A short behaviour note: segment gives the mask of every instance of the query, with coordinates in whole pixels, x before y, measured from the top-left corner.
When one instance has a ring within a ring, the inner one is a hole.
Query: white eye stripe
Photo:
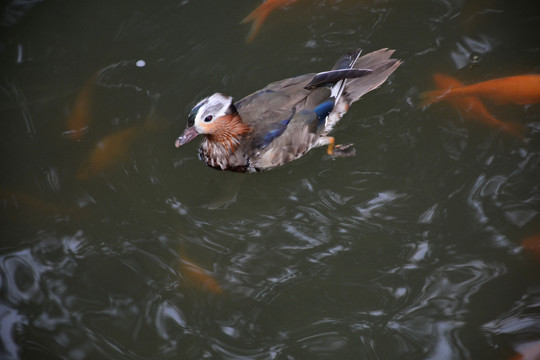
[[[217,118],[227,115],[231,112],[231,109],[235,109],[233,105],[233,98],[228,96],[223,95],[219,93],[217,93],[200,102],[200,107],[197,112],[195,123],[208,123]]]

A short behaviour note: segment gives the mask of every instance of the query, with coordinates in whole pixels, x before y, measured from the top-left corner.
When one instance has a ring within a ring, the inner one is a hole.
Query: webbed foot
[[[337,157],[350,157],[355,156],[356,152],[355,147],[354,149],[353,144],[347,144],[345,145],[335,145],[335,146],[331,155]]]
[[[328,143],[327,154],[331,156],[338,157],[350,157],[354,156],[356,152],[353,146],[353,144],[341,145],[335,145],[335,141],[334,137],[328,137]]]

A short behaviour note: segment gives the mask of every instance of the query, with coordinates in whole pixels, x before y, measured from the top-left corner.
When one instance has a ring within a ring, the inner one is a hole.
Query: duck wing
[[[314,110],[319,105],[329,98],[330,94],[329,89],[323,88],[308,90],[304,88],[316,74],[307,74],[301,76],[276,82],[246,97],[235,104],[243,122],[250,125],[252,129],[250,147],[259,149],[263,149],[284,133],[288,127],[295,123],[300,119],[312,129],[316,131],[318,118]]]
[[[361,50],[357,49],[341,57],[330,71],[306,74],[272,83],[260,90],[238,101],[235,105],[243,121],[252,127],[250,149],[262,150],[270,145],[285,146],[289,144],[303,142],[307,152],[312,144],[306,138],[310,134],[319,134],[323,129],[327,118],[334,108],[347,82],[370,75],[373,71],[369,68],[356,66],[358,61]],[[304,134],[302,139],[298,139],[298,134]]]

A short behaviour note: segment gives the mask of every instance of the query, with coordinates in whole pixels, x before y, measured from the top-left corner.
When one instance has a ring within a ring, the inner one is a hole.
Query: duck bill
[[[199,135],[199,134],[195,129],[194,127],[189,127],[184,130],[184,131],[181,136],[178,137],[175,142],[175,147],[178,148],[183,145],[189,142]]]

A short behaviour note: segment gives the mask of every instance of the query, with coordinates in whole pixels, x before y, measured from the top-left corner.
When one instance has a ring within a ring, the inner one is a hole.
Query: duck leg
[[[330,136],[326,138],[328,142],[327,154],[331,156],[338,157],[351,157],[355,155],[356,151],[352,144],[343,145],[337,144],[336,146],[335,142],[335,138]]]

